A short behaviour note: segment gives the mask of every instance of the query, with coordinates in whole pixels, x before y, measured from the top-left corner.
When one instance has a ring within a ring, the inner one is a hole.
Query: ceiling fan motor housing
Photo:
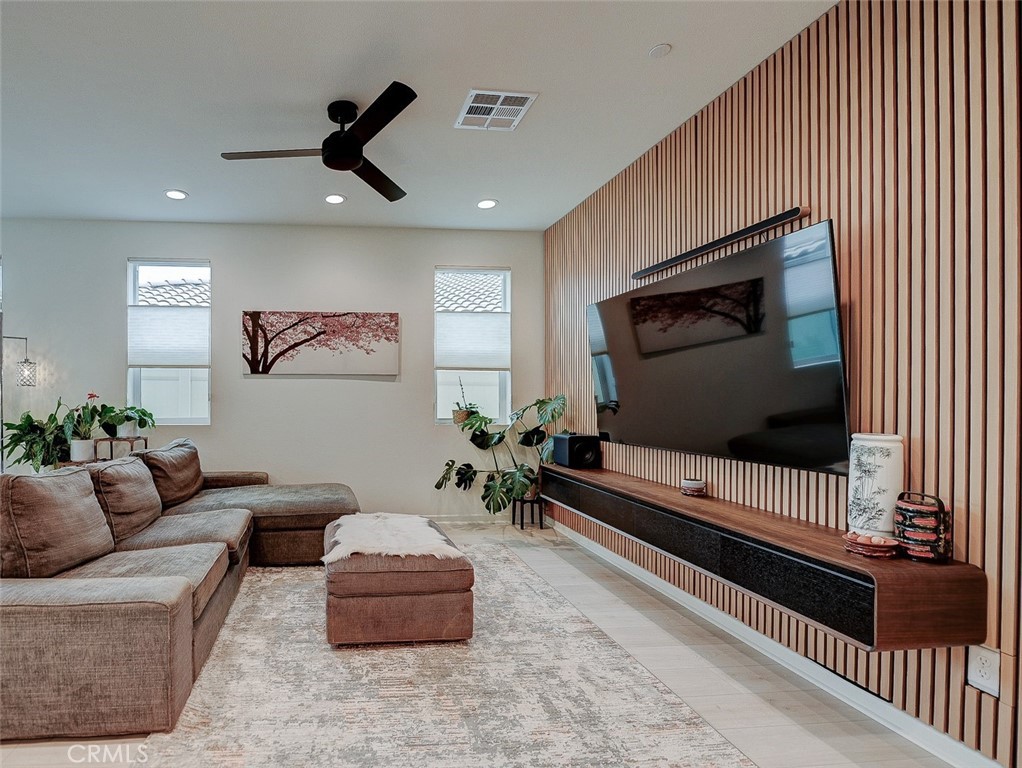
[[[322,143],[322,160],[325,166],[334,170],[343,171],[349,171],[359,168],[363,161],[363,148],[361,143],[354,137],[343,130],[332,132]]]

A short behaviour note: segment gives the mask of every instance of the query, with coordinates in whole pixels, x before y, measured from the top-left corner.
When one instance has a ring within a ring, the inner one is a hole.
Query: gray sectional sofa
[[[0,739],[110,736],[172,729],[225,619],[250,561],[270,565],[319,563],[325,524],[359,508],[349,487],[339,484],[269,486],[265,472],[202,472],[194,443],[181,440],[122,459],[66,469],[38,476],[0,475],[0,706]]]

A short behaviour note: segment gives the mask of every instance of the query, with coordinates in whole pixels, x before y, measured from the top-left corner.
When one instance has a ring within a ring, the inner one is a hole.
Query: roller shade
[[[128,306],[128,367],[184,366],[201,367],[210,366],[210,307],[176,306]]]
[[[435,368],[511,368],[511,315],[505,312],[438,312],[435,316]]]

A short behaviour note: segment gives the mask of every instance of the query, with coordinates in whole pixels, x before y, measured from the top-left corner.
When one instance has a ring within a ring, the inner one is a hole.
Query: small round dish
[[[849,532],[841,536],[845,543],[845,549],[856,554],[872,557],[895,557],[899,552],[899,543],[896,539],[885,537],[865,535],[860,535],[853,532]]]

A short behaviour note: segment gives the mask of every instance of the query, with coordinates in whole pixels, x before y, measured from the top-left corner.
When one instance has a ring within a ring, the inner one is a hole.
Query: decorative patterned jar
[[[904,486],[905,471],[903,439],[900,435],[888,434],[854,433],[851,441],[848,486],[848,529],[854,532],[882,536],[892,536],[894,532],[894,510],[898,495]]]
[[[904,492],[899,495],[896,504],[894,520],[896,537],[909,557],[918,560],[925,560],[933,562],[943,562],[949,559],[953,550],[952,515],[940,498],[928,494],[912,492]]]

